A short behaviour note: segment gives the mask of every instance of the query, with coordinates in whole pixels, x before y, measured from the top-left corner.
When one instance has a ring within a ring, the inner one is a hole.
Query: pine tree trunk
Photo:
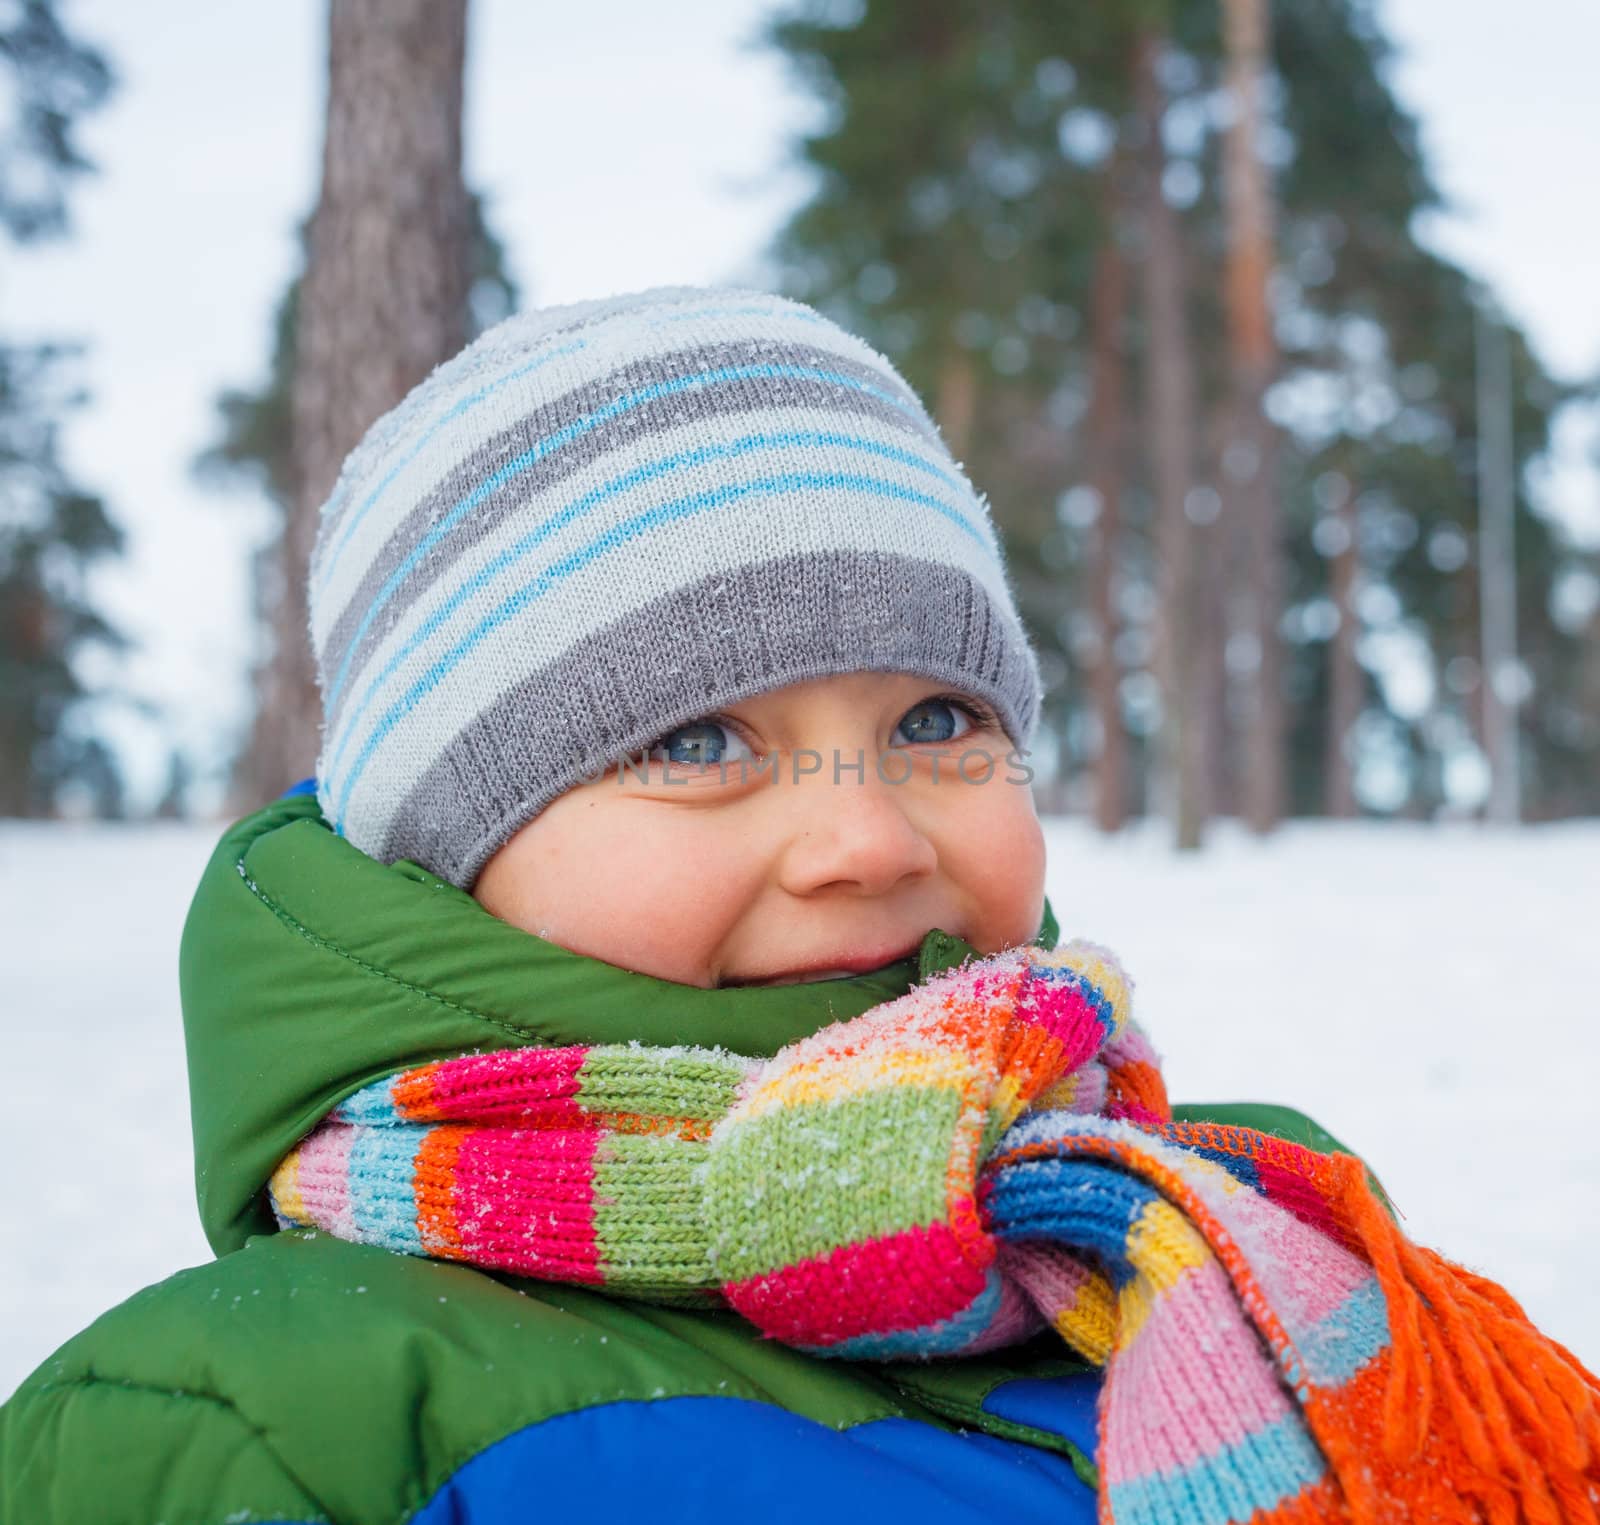
[[[1234,115],[1224,148],[1227,247],[1225,281],[1232,380],[1231,426],[1223,455],[1230,513],[1239,523],[1246,549],[1233,623],[1253,661],[1241,665],[1245,698],[1243,815],[1253,830],[1266,833],[1278,823],[1284,811],[1286,761],[1281,639],[1283,588],[1277,435],[1264,410],[1265,395],[1274,378],[1278,360],[1267,289],[1274,261],[1272,194],[1260,149],[1262,79],[1268,63],[1268,0],[1223,0],[1227,79]]]
[[[43,670],[50,657],[51,612],[41,587],[9,586],[0,605],[0,676],[15,679],[15,692],[0,694],[0,773],[0,819],[40,817],[48,813],[51,780],[45,777],[34,761],[43,730],[37,719],[40,707],[26,675]]]
[[[332,490],[344,457],[371,424],[467,340],[471,215],[462,176],[462,112],[467,0],[330,0],[327,110],[320,196],[310,228],[308,261],[301,292],[291,404],[295,490],[280,549],[280,582],[272,644],[244,771],[257,802],[312,771],[317,756],[321,708],[307,629],[306,573],[321,506]]]
[[[1126,787],[1127,746],[1122,714],[1119,665],[1115,647],[1120,622],[1116,595],[1122,555],[1121,502],[1125,443],[1126,367],[1124,332],[1128,299],[1128,268],[1121,244],[1126,216],[1122,183],[1127,168],[1120,154],[1107,167],[1103,196],[1105,234],[1097,255],[1090,297],[1091,398],[1087,424],[1089,477],[1099,499],[1099,511],[1088,569],[1098,637],[1096,661],[1091,678],[1091,692],[1100,735],[1100,747],[1095,766],[1095,822],[1102,831],[1113,832],[1123,827],[1127,812]]]
[[[1206,711],[1205,797],[1210,820],[1239,814],[1241,788],[1237,773],[1237,713],[1230,670],[1225,656],[1238,612],[1239,592],[1247,540],[1235,503],[1219,492],[1214,501],[1220,519],[1211,541],[1198,619],[1207,633],[1203,692]],[[1222,481],[1225,448],[1234,422],[1230,403],[1223,403],[1210,411],[1200,452],[1201,472],[1206,481]]]
[[[1350,819],[1359,813],[1354,787],[1351,743],[1364,706],[1365,680],[1357,652],[1359,628],[1355,604],[1360,576],[1356,497],[1352,484],[1344,480],[1335,518],[1341,530],[1330,568],[1330,594],[1338,614],[1338,626],[1329,644],[1328,710],[1324,773],[1325,785],[1325,811],[1331,818]]]
[[[939,375],[935,400],[935,416],[946,446],[958,462],[964,462],[971,441],[977,403],[977,386],[976,371],[970,351],[953,342],[946,351]]]
[[[1222,522],[1213,533],[1204,615],[1205,641],[1204,700],[1206,708],[1206,730],[1205,795],[1210,819],[1237,817],[1241,809],[1241,783],[1238,777],[1238,743],[1231,677],[1225,659],[1231,610],[1240,576],[1239,562],[1232,552],[1240,530],[1230,504],[1224,504]]]
[[[1162,190],[1165,154],[1160,130],[1166,101],[1154,66],[1161,42],[1148,32],[1141,37],[1135,56],[1135,101],[1142,128],[1143,229],[1142,290],[1147,336],[1144,377],[1156,503],[1159,599],[1157,665],[1163,692],[1160,792],[1174,821],[1178,848],[1189,851],[1200,846],[1208,810],[1205,789],[1207,755],[1205,687],[1206,642],[1199,615],[1217,525],[1191,513],[1195,454],[1194,385],[1183,286],[1182,235],[1178,217]]]

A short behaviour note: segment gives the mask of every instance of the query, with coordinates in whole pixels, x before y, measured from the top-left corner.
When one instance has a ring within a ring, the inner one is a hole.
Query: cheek
[[[710,985],[719,947],[749,898],[736,850],[701,812],[641,805],[620,809],[604,799],[579,795],[553,806],[521,832],[484,871],[474,892],[490,912],[574,952],[675,983]]]
[[[1044,839],[1028,783],[1009,782],[1002,767],[988,783],[956,785],[947,801],[941,801],[940,856],[946,872],[969,906],[974,946],[986,953],[1033,939],[1043,914],[1045,863]]]

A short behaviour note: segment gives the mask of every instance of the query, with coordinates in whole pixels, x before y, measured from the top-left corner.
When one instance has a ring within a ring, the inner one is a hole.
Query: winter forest
[[[1124,956],[1176,1098],[1290,1100],[1375,1165],[1413,1236],[1502,1281],[1548,1331],[1600,1365],[1600,1312],[1590,1284],[1600,1172],[1589,940],[1600,898],[1600,307],[1593,295],[1596,22],[1578,0],[1526,0],[1527,21],[1445,0],[678,0],[610,0],[561,12],[499,0],[302,0],[251,8],[181,0],[0,0],[0,1016],[12,1089],[0,1147],[29,1162],[47,1137],[54,1167],[0,1176],[0,1221],[26,1226],[0,1256],[0,1400],[70,1334],[145,1285],[212,1258],[196,1218],[178,964],[180,927],[224,825],[274,799],[316,768],[319,718],[303,580],[319,512],[354,441],[437,365],[509,312],[662,284],[742,283],[807,301],[886,354],[922,398],[993,515],[1046,686],[1033,781],[1061,925]]]
[[[1393,92],[1382,12],[1365,0],[1182,0],[1075,7],[833,2],[750,7],[751,46],[776,58],[809,115],[788,146],[803,187],[757,255],[758,282],[817,305],[887,353],[922,395],[999,521],[1049,690],[1037,772],[1041,805],[1113,830],[1140,816],[1162,821],[1179,847],[1196,847],[1218,817],[1265,832],[1287,817],[1559,819],[1600,811],[1600,545],[1548,489],[1552,431],[1594,404],[1594,376],[1553,375],[1490,288],[1431,247],[1422,233],[1440,199],[1412,116]],[[161,706],[121,686],[118,656],[129,639],[95,597],[96,571],[124,553],[126,513],[107,474],[79,474],[60,443],[78,413],[95,408],[95,354],[68,335],[0,334],[0,421],[6,489],[0,528],[0,813],[24,817],[189,813],[201,797],[243,811],[313,770],[316,704],[300,581],[318,509],[351,442],[435,364],[521,301],[492,198],[463,177],[467,6],[341,3],[331,7],[320,189],[298,230],[301,269],[279,294],[257,381],[225,382],[189,465],[222,516],[242,493],[270,504],[248,568],[255,625],[243,723],[206,765],[174,739],[159,800],[130,803],[103,714],[142,705],[146,733],[162,735]],[[86,121],[117,106],[118,62],[54,0],[19,0],[0,23],[9,128],[0,146],[0,227],[18,250],[74,239],[74,199],[99,171],[79,146]],[[369,279],[372,230],[383,229],[385,280]],[[1600,462],[1590,460],[1577,497],[1600,498]]]

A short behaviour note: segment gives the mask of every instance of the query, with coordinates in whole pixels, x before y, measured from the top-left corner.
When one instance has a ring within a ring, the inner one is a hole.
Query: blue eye
[[[727,726],[712,720],[703,719],[690,722],[663,735],[650,749],[648,754],[652,759],[692,766],[716,766],[751,756],[750,750],[743,740]]]
[[[965,720],[969,730],[972,723],[971,716],[955,703],[941,699],[928,699],[914,706],[900,720],[897,731],[909,744],[946,742],[965,732],[957,729],[958,720]]]

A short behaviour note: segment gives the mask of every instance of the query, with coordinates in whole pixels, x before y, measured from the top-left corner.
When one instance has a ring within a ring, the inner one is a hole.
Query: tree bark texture
[[[1206,639],[1198,615],[1217,525],[1191,513],[1196,444],[1193,368],[1185,308],[1181,226],[1162,186],[1166,163],[1161,128],[1166,99],[1155,68],[1161,40],[1146,32],[1136,47],[1135,102],[1141,126],[1143,172],[1141,285],[1146,329],[1144,380],[1157,521],[1158,607],[1157,669],[1162,690],[1161,783],[1181,851],[1200,847],[1208,809],[1204,788],[1207,760],[1205,684]]]
[[[964,463],[971,443],[978,402],[978,388],[976,368],[970,351],[952,341],[945,354],[940,370],[935,401],[935,416],[946,446],[957,461]]]
[[[1338,614],[1338,625],[1329,643],[1328,706],[1324,773],[1326,814],[1335,819],[1349,819],[1360,813],[1354,787],[1352,741],[1365,703],[1365,677],[1358,655],[1359,625],[1355,599],[1360,585],[1360,557],[1356,495],[1353,484],[1341,477],[1335,518],[1340,528],[1330,566],[1330,595]]]
[[[1121,502],[1124,480],[1126,389],[1125,327],[1128,301],[1128,264],[1122,247],[1127,215],[1122,187],[1127,167],[1119,154],[1107,166],[1103,199],[1105,231],[1097,256],[1090,296],[1090,339],[1092,386],[1087,426],[1088,474],[1100,503],[1088,569],[1099,644],[1090,689],[1101,739],[1095,766],[1095,822],[1102,831],[1113,832],[1123,827],[1127,814],[1126,784],[1127,740],[1123,722],[1116,640],[1120,624],[1116,584],[1123,558]]]
[[[1284,581],[1276,431],[1265,413],[1265,396],[1277,372],[1278,355],[1269,302],[1269,282],[1274,263],[1272,191],[1260,149],[1263,77],[1269,61],[1268,0],[1223,0],[1226,81],[1234,116],[1224,144],[1223,159],[1227,236],[1225,289],[1232,381],[1229,432],[1223,455],[1228,517],[1237,523],[1244,549],[1231,620],[1235,633],[1244,634],[1253,662],[1242,665],[1244,765],[1242,804],[1246,822],[1259,833],[1272,830],[1285,809],[1286,746],[1281,629]]]
[[[260,798],[311,772],[319,750],[320,704],[308,631],[306,575],[321,506],[330,494],[344,458],[372,423],[467,341],[471,213],[462,175],[462,126],[467,0],[330,0],[327,104],[321,190],[309,234],[309,253],[301,291],[291,403],[294,494],[280,549],[281,578],[271,650],[259,695],[248,768]]]

